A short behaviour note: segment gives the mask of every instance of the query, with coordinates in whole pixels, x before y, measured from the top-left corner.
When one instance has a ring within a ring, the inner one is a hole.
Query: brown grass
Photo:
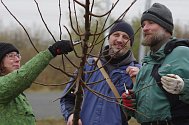
[[[66,125],[65,121],[62,119],[57,120],[53,119],[48,119],[46,120],[39,120],[37,121],[37,125]],[[132,119],[130,120],[129,121],[129,125],[138,125],[140,124],[135,121],[137,120]]]
[[[46,120],[39,120],[37,121],[37,125],[66,125],[63,119],[57,119],[59,120],[52,119],[48,119]]]

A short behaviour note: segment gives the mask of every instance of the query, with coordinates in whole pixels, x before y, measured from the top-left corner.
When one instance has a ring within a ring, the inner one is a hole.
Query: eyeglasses
[[[5,57],[7,57],[11,60],[14,60],[17,56],[17,58],[21,59],[21,55],[17,53],[9,53],[5,55],[7,56]]]

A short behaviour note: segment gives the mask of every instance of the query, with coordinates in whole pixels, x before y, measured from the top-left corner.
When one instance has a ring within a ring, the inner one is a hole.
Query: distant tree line
[[[37,54],[37,53],[31,44],[26,34],[22,28],[18,26],[11,26],[7,28],[4,28],[2,23],[0,20],[0,26],[2,27],[0,31],[0,41],[7,42],[9,42],[15,45],[20,51],[22,58],[21,64],[23,65],[25,63],[35,55]],[[64,85],[60,85],[60,84],[66,81],[68,81],[60,71],[58,71],[50,66],[48,66],[39,76],[36,80],[38,82],[44,84],[50,85],[55,84],[59,84],[59,85],[49,86],[48,86],[33,84],[30,90],[52,89],[61,89],[61,91],[64,87]],[[53,41],[52,38],[51,40],[48,33],[44,34],[44,29],[39,29],[34,31],[31,29],[27,29],[27,31],[32,34],[30,34],[31,39],[38,51],[41,51],[45,49],[54,42]],[[140,36],[141,32],[140,27],[140,18],[136,17],[130,22],[128,23],[131,23],[136,33],[135,36],[135,40],[133,48],[134,56],[138,59],[139,48],[140,44]],[[179,38],[189,38],[189,28],[184,27],[180,24],[176,24],[174,30],[174,36],[178,37]],[[62,59],[61,57],[52,61],[51,64],[55,65],[59,67],[62,67]],[[74,67],[69,66],[69,62],[68,64],[65,63],[66,67],[68,68],[69,72],[74,72]],[[76,58],[72,57],[72,53],[70,53],[71,59],[73,62],[77,63],[77,62]],[[77,40],[78,39],[75,34],[71,33],[73,39]],[[99,51],[100,50],[95,50],[91,53],[98,53]],[[101,37],[105,37],[105,34],[101,36]],[[69,38],[68,35],[67,37],[63,37],[65,38]],[[66,36],[65,33],[64,36]]]

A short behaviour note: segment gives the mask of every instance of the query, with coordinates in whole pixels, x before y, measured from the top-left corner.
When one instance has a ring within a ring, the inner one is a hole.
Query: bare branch
[[[61,11],[61,4],[60,0],[59,1],[59,14],[60,12],[59,21],[59,26],[60,34],[59,38],[61,41],[62,37],[61,39],[62,34],[61,21],[62,14]]]
[[[76,0],[72,0],[77,3],[81,6],[85,8],[87,6],[85,5],[80,2]]]
[[[29,34],[26,29],[22,24],[14,15],[8,8],[4,3],[3,0],[1,0],[1,2],[6,9],[10,14],[17,22],[23,29],[27,36],[30,42],[35,50],[35,51],[39,52],[33,43],[31,39]]]
[[[43,23],[44,23],[45,26],[47,30],[55,42],[56,42],[56,39],[55,38],[49,29],[43,17],[41,12],[37,1],[35,0],[33,1],[35,2],[39,13]]]

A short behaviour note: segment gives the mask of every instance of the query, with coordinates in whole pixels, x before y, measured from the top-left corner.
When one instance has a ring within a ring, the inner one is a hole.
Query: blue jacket
[[[116,99],[112,99],[106,98],[106,100],[99,97],[89,91],[85,88],[84,87],[83,97],[83,101],[82,108],[80,113],[80,117],[83,124],[84,125],[127,125],[127,123],[126,119],[123,119],[121,111],[119,104],[113,103],[114,102],[116,102]],[[130,66],[134,66],[135,65],[134,60],[133,60],[126,65],[123,65],[119,66],[116,64],[114,68],[108,72],[109,76],[117,89],[120,95],[125,92],[124,85],[125,83],[129,90],[133,87],[132,81],[130,77],[126,72],[126,68],[130,65]],[[104,79],[103,81],[104,78],[100,70],[96,70],[92,75],[88,81],[90,74],[85,74],[84,76],[84,80],[88,80],[87,83],[93,83],[98,81],[102,81],[99,83],[93,84],[87,86],[91,89],[106,96],[111,97],[115,97],[108,84]],[[70,93],[69,92],[66,96],[62,97],[60,103],[61,103],[61,107],[62,113],[65,118],[65,120],[67,120],[70,114],[73,113],[74,100],[75,100],[74,95]],[[85,71],[92,71],[95,69],[94,65],[85,64]],[[66,93],[71,85],[67,85],[67,86],[64,91],[64,93]],[[104,61],[103,59],[102,64],[106,63],[105,59]],[[110,69],[110,67],[106,67],[105,69]],[[89,59],[89,63],[90,61],[94,59]],[[107,101],[107,100],[111,100],[111,102]]]

